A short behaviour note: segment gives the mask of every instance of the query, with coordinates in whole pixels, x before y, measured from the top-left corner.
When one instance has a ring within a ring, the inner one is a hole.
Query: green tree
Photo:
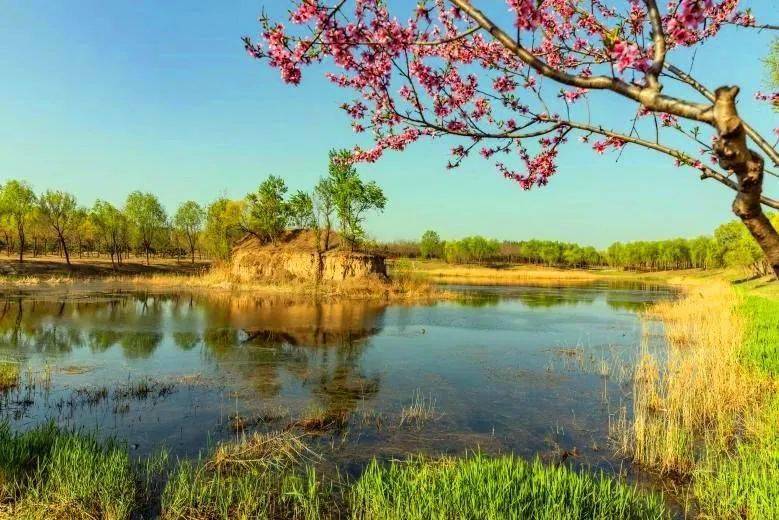
[[[309,229],[313,229],[317,227],[317,220],[315,215],[313,198],[307,193],[299,189],[289,200],[288,204],[289,216],[291,224],[298,228]]]
[[[2,196],[0,196],[0,208],[11,220],[16,229],[19,242],[19,262],[23,262],[26,243],[25,227],[29,218],[36,206],[36,197],[32,189],[29,184],[23,181],[14,180],[10,180],[2,187]]]
[[[763,254],[757,243],[753,239],[743,224],[738,221],[732,221],[718,227],[715,231],[714,235],[720,250],[725,266],[730,267],[738,267],[749,268],[759,273],[762,272],[762,266]]]
[[[329,171],[334,197],[334,206],[340,223],[342,236],[350,245],[353,249],[364,237],[365,233],[362,225],[367,211],[372,210],[384,211],[386,203],[386,198],[381,189],[374,181],[364,182],[350,161],[351,156],[349,151],[330,151]]]
[[[194,264],[195,260],[195,251],[198,237],[203,227],[203,223],[205,218],[205,212],[197,202],[193,201],[186,201],[179,206],[174,217],[173,221],[175,228],[185,236],[188,244],[191,256],[191,263]]]
[[[318,182],[314,189],[313,202],[314,210],[317,221],[321,221],[320,228],[324,227],[324,244],[322,249],[326,252],[329,248],[330,238],[333,222],[333,217],[335,210],[335,195],[334,184],[332,178],[321,178]]]
[[[203,234],[204,248],[211,256],[221,260],[226,260],[229,256],[232,248],[236,241],[240,239],[244,232],[242,222],[245,211],[245,202],[232,200],[225,198],[219,198],[207,207],[205,227]]]
[[[127,198],[124,211],[131,224],[133,225],[137,240],[139,244],[143,249],[145,253],[147,266],[150,262],[150,254],[155,240],[165,228],[167,221],[167,215],[161,204],[156,196],[150,193],[143,193],[139,191],[134,191]]]
[[[75,197],[68,193],[57,190],[48,190],[39,197],[38,204],[41,215],[43,219],[54,231],[59,241],[68,266],[71,265],[66,237],[76,223],[77,211],[77,205]]]
[[[121,253],[123,241],[128,234],[129,223],[125,215],[118,209],[107,201],[97,200],[91,210],[89,216],[102,239],[110,256],[113,269],[117,264],[121,265]]]
[[[438,233],[432,230],[424,232],[420,241],[420,253],[423,258],[440,258],[443,253],[443,244]]]
[[[246,198],[248,206],[248,221],[245,226],[246,230],[262,240],[269,240],[275,242],[287,226],[289,219],[289,208],[284,199],[287,192],[287,186],[282,178],[272,175],[261,183],[256,193],[249,194]]]

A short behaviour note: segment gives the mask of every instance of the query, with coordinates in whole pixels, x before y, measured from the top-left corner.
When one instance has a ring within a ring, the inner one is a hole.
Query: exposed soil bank
[[[317,245],[317,238],[314,232],[305,230],[293,230],[284,233],[275,243],[264,243],[255,237],[249,235],[236,245],[233,252],[230,270],[233,277],[239,282],[254,282],[262,280],[287,280],[291,278],[306,281],[314,281],[339,282],[371,278],[386,279],[387,273],[384,256],[351,251],[344,248],[339,237],[333,233],[328,251],[320,251]]]

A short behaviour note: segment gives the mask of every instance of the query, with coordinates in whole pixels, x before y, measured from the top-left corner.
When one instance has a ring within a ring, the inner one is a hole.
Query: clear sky
[[[60,2],[37,0],[2,0],[0,23],[0,182],[14,177],[29,181],[37,191],[55,187],[71,191],[87,206],[99,197],[120,205],[130,190],[154,191],[170,211],[187,198],[207,203],[220,195],[241,198],[270,173],[284,177],[291,189],[308,188],[326,171],[328,149],[353,146],[357,141],[339,104],[352,97],[321,78],[321,71],[309,70],[302,87],[283,86],[275,70],[246,56],[239,37],[258,34],[257,17],[263,7],[281,14],[288,3],[282,0],[181,1],[83,0]],[[689,236],[709,232],[719,223],[732,218],[729,210],[732,193],[713,181],[701,182],[693,170],[674,168],[667,158],[631,147],[616,163],[614,154],[598,156],[575,144],[564,149],[557,174],[546,188],[526,192],[498,175],[491,163],[474,158],[457,171],[446,171],[446,143],[419,142],[406,152],[386,155],[378,164],[359,167],[363,175],[382,184],[390,202],[384,214],[369,218],[368,231],[380,240],[415,238],[430,227],[449,239],[477,233],[504,239],[549,238],[604,246],[612,241]],[[765,75],[760,60],[767,50],[771,34],[727,28],[716,43],[697,50],[693,72],[710,87],[737,82],[743,89],[740,111],[767,135],[777,123],[777,115],[751,98],[763,85]],[[628,130],[633,113],[618,105],[599,105],[606,122]],[[757,0],[750,3],[758,17],[778,18],[775,0]],[[689,67],[689,53],[676,61]],[[390,0],[390,5],[411,3],[407,0]]]

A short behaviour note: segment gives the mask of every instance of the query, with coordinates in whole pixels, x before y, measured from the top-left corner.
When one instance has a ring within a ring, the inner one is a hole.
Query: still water
[[[599,284],[575,287],[447,287],[463,298],[433,303],[402,304],[362,301],[315,301],[242,295],[133,292],[117,291],[67,294],[7,293],[0,300],[0,359],[19,361],[24,366],[21,386],[0,398],[0,416],[20,430],[48,420],[122,439],[139,456],[166,446],[174,456],[191,457],[217,442],[245,432],[294,428],[307,436],[327,460],[348,473],[356,473],[371,458],[391,459],[417,453],[436,455],[476,450],[557,460],[569,457],[579,463],[617,472],[622,464],[608,445],[608,429],[623,407],[630,409],[630,370],[641,343],[657,344],[663,338],[637,314],[651,302],[673,296],[666,288],[629,285]]]

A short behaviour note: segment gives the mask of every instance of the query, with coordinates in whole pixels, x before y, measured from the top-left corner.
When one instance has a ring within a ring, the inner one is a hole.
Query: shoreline
[[[708,270],[693,269],[678,271],[633,272],[610,269],[570,269],[520,264],[489,265],[451,264],[433,260],[388,259],[389,280],[369,279],[337,283],[318,283],[293,279],[279,280],[237,281],[224,266],[207,263],[178,263],[174,258],[147,266],[137,261],[129,262],[116,272],[106,259],[74,260],[74,267],[68,268],[60,258],[38,258],[26,260],[21,270],[17,261],[4,258],[0,260],[0,290],[27,290],[45,292],[65,288],[83,291],[146,289],[231,292],[273,296],[291,296],[402,301],[450,299],[454,296],[439,286],[446,285],[479,286],[540,286],[585,285],[600,282],[625,282],[656,283],[674,286],[723,281],[750,293],[771,298],[779,298],[779,282],[766,277],[749,279],[743,272],[722,269]],[[19,273],[7,274],[9,269],[19,269]]]

